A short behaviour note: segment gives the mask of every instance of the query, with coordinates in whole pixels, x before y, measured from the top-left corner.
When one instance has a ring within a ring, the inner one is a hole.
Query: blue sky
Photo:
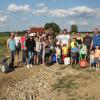
[[[94,27],[96,27],[100,28],[100,0],[1,0],[0,7],[0,31],[13,31],[29,29],[31,27],[37,26],[35,27],[43,26],[47,22],[55,22],[60,25],[61,29],[66,28],[69,30],[70,30],[70,26],[73,24],[77,24],[79,32],[80,31],[92,31]]]

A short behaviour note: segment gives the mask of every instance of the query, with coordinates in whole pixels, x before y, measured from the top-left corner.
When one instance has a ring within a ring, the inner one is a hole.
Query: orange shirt
[[[95,57],[100,57],[100,50],[98,49],[99,50],[95,50],[95,55],[94,53]]]

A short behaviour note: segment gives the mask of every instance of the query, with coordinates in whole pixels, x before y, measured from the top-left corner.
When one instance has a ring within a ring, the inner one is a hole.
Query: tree
[[[54,34],[56,34],[60,32],[60,28],[59,25],[53,22],[49,23],[46,23],[44,26],[44,27],[46,30],[52,28]]]
[[[78,28],[77,25],[72,24],[71,27],[71,32],[77,33],[78,32]]]

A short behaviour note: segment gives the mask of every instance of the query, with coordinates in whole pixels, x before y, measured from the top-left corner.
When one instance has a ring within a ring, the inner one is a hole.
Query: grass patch
[[[62,77],[60,80],[59,78],[57,83],[53,85],[53,90],[57,90],[62,89],[60,90],[65,89],[67,90],[67,91],[78,88],[78,84],[74,82],[74,80],[75,78],[69,75],[70,76]]]

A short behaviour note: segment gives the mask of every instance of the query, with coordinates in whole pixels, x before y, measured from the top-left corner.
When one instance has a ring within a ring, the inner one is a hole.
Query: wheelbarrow
[[[7,56],[5,57],[3,57],[0,62],[0,71],[4,73],[6,73],[10,71],[10,65],[11,57]]]

